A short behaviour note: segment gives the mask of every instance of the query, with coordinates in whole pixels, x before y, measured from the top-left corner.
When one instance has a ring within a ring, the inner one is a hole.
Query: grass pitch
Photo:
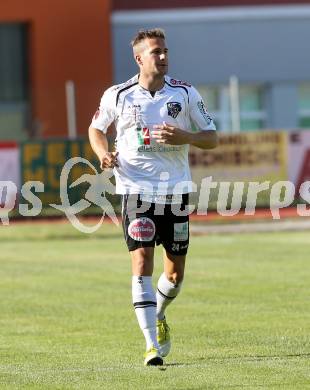
[[[7,389],[240,389],[310,389],[310,303],[309,296],[310,274],[309,233],[269,233],[230,235],[215,235],[192,237],[183,289],[180,295],[167,311],[167,316],[172,332],[172,352],[165,360],[166,364],[162,369],[143,366],[144,339],[137,324],[131,301],[131,276],[129,259],[120,229],[106,223],[100,231],[92,235],[81,234],[67,223],[13,225],[0,228],[0,388]],[[154,283],[162,271],[161,249],[157,247]]]

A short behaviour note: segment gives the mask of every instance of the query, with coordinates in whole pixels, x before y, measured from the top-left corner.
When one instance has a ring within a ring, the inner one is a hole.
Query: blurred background
[[[97,163],[87,141],[87,130],[104,90],[113,84],[120,83],[132,77],[137,71],[130,47],[130,40],[140,28],[162,27],[165,31],[170,54],[170,76],[192,83],[201,93],[220,133],[220,148],[211,152],[191,148],[190,159],[194,180],[198,185],[202,178],[211,175],[215,181],[267,181],[291,180],[296,187],[296,200],[301,182],[310,179],[310,55],[307,42],[310,36],[310,1],[218,0],[151,0],[147,2],[136,0],[92,0],[88,3],[82,0],[51,1],[29,0],[11,0],[0,2],[0,181],[13,181],[18,188],[17,201],[21,199],[20,192],[23,183],[30,180],[41,180],[45,185],[45,192],[39,195],[45,205],[59,200],[59,177],[64,164],[71,156],[81,156]],[[265,190],[259,197],[259,206],[268,207],[271,193]],[[8,190],[1,192],[0,203],[4,208]],[[86,187],[82,186],[73,192],[78,200]]]

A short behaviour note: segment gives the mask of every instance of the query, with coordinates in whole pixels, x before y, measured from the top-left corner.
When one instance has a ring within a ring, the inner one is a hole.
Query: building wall
[[[278,128],[286,128],[297,127],[297,90],[299,83],[310,80],[309,66],[310,60],[310,51],[305,49],[305,41],[310,35],[310,5],[297,6],[206,8],[180,10],[152,11],[121,11],[113,13],[113,38],[115,73],[115,82],[120,82],[129,78],[137,71],[128,42],[139,28],[163,27],[166,32],[169,50],[170,76],[187,80],[195,85],[211,85],[227,84],[231,75],[236,75],[242,84],[263,84],[267,92],[267,127]]]
[[[110,0],[92,0],[91,6],[87,5],[84,0],[55,0],[48,2],[40,0],[12,0],[0,2],[0,23],[9,22],[15,22],[27,23],[29,35],[29,56],[30,76],[31,114],[32,122],[38,124],[41,135],[46,136],[62,136],[67,134],[67,122],[65,92],[65,80],[74,80],[76,91],[77,126],[79,135],[85,135],[91,118],[97,106],[102,90],[111,85],[112,71],[110,36]]]
[[[237,75],[241,81],[267,81],[303,80],[309,78],[310,51],[305,49],[305,39],[310,36],[310,6],[307,16],[295,18],[257,18],[253,19],[241,17],[216,19],[208,16],[208,11],[198,11],[189,19],[188,13],[181,14],[176,11],[169,19],[166,10],[166,16],[154,15],[153,11],[149,17],[141,17],[145,22],[135,21],[136,15],[132,14],[132,19],[128,18],[127,22],[115,17],[113,26],[114,48],[115,80],[118,82],[137,71],[136,65],[132,58],[132,53],[129,43],[130,39],[139,28],[151,28],[157,25],[165,29],[170,53],[170,69],[178,78],[189,78],[194,83],[217,83],[227,81],[232,73]]]
[[[114,11],[121,10],[146,9],[169,8],[176,8],[209,7],[232,6],[241,6],[258,5],[293,4],[292,0],[171,0],[167,1],[159,0],[148,0],[147,2],[143,0],[131,0],[130,2],[127,0],[113,0],[112,4]],[[310,2],[309,0],[298,0],[298,4],[309,4]]]

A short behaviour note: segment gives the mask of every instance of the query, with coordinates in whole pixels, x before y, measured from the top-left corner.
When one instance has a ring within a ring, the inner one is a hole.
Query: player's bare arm
[[[89,138],[91,146],[93,150],[97,156],[100,162],[100,168],[103,170],[109,168],[113,168],[118,165],[117,162],[117,158],[118,152],[109,152],[108,142],[105,134],[101,131],[93,127],[89,127]]]
[[[215,130],[201,131],[194,133],[185,131],[173,126],[169,124],[164,123],[163,125],[157,125],[153,127],[158,130],[154,130],[152,134],[153,138],[155,138],[158,143],[177,145],[190,144],[203,149],[214,149],[217,145],[217,134]]]

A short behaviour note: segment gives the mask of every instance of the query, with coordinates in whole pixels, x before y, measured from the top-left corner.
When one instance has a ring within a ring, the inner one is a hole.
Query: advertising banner
[[[30,181],[38,181],[44,183],[44,192],[36,194],[41,200],[44,206],[52,203],[59,203],[60,191],[60,181],[61,173],[66,162],[73,157],[81,157],[88,160],[98,169],[97,159],[92,150],[88,141],[84,140],[71,141],[67,140],[55,140],[51,141],[44,141],[26,142],[21,144],[21,180],[23,184]],[[79,163],[74,165],[70,171],[69,184],[78,179],[84,174],[94,174],[89,166],[84,164]],[[72,202],[82,199],[87,187],[87,181],[71,189],[66,189]]]
[[[236,134],[219,134],[219,146],[213,150],[204,150],[196,148],[191,148],[190,155],[190,162],[192,174],[192,178],[199,188],[202,179],[212,175],[212,181],[217,182],[231,182],[232,184],[236,182],[242,182],[246,183],[253,182],[270,182],[270,186],[277,181],[288,180],[288,134],[285,132],[260,131],[262,132],[256,132]],[[262,206],[268,206],[270,198],[270,191],[266,190],[261,192],[258,196],[258,204]],[[217,189],[213,190],[210,196],[211,203],[217,199]]]
[[[214,150],[205,150],[191,147],[189,158],[192,174],[192,180],[197,186],[197,190],[191,198],[193,202],[199,203],[202,209],[213,208],[218,205],[222,185],[228,185],[228,204],[231,199],[235,185],[243,184],[239,189],[242,193],[242,204],[245,204],[249,183],[266,183],[266,188],[262,188],[257,197],[257,206],[268,207],[270,203],[271,188],[274,183],[288,180],[290,175],[296,181],[299,175],[298,170],[304,164],[302,158],[297,159],[296,165],[291,166],[288,174],[289,132],[270,132],[262,131],[249,133],[233,134],[219,134],[219,146]],[[67,161],[73,157],[81,157],[89,161],[100,172],[97,159],[90,147],[88,140],[48,140],[22,143],[20,147],[21,173],[21,184],[31,181],[38,181],[44,184],[44,191],[35,195],[41,199],[43,206],[53,203],[58,205],[60,197],[60,179],[63,168]],[[71,167],[67,190],[71,203],[75,203],[84,198],[85,193],[89,187],[90,180],[98,179],[90,165],[80,163]],[[310,133],[305,132],[300,141],[290,145],[290,160],[294,156],[301,155],[301,145],[310,145]],[[211,177],[214,185],[209,195],[204,197],[204,193],[201,189],[202,180]],[[75,180],[79,179],[79,184],[73,188],[69,187]],[[83,184],[83,178],[87,179]]]

